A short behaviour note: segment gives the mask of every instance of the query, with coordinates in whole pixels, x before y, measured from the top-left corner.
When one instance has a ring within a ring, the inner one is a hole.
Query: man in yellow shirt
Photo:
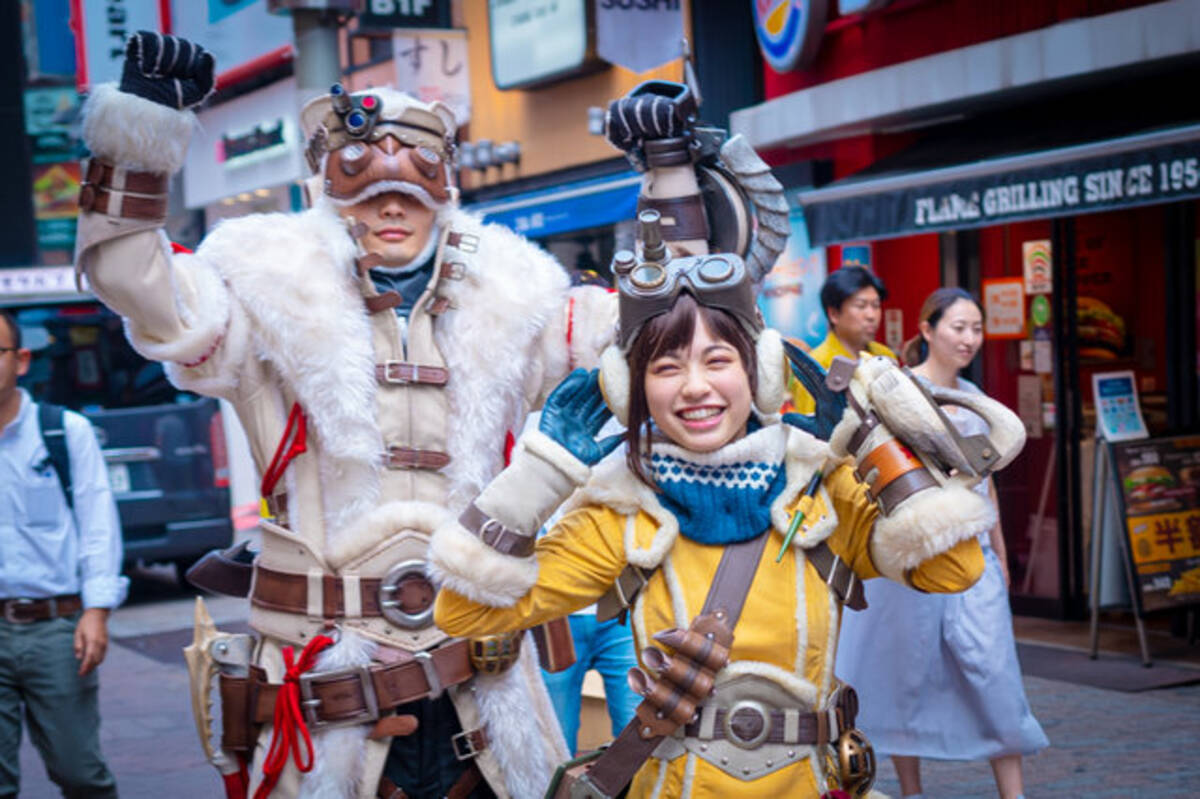
[[[858,266],[849,266],[838,269],[829,275],[821,289],[821,301],[831,328],[825,340],[808,354],[827,370],[837,355],[857,360],[859,352],[866,351],[873,355],[885,355],[894,360],[897,356],[886,346],[874,341],[881,319],[881,303],[888,295],[881,279],[865,268]],[[814,400],[800,382],[793,379],[790,388],[793,407],[798,413],[811,414],[815,409]]]

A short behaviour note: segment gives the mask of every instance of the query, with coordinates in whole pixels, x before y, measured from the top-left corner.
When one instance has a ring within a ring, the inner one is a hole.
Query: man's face
[[[0,407],[10,401],[16,390],[18,378],[26,374],[28,370],[30,361],[30,351],[26,349],[14,349],[14,341],[13,332],[5,321],[0,318]]]
[[[843,303],[840,309],[828,308],[829,320],[836,336],[848,345],[852,345],[852,355],[857,356],[858,352],[864,350],[869,342],[874,340],[878,330],[881,318],[881,300],[878,292],[874,287],[868,286],[854,293]]]
[[[436,212],[411,196],[400,192],[385,192],[341,209],[340,213],[343,217],[352,216],[368,228],[361,241],[365,250],[382,256],[386,266],[406,266],[424,250],[432,232]]]

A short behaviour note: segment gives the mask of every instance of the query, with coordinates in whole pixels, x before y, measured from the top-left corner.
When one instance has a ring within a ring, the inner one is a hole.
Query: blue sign
[[[787,337],[805,342],[811,347],[819,345],[827,336],[827,322],[820,300],[820,290],[827,276],[826,258],[824,247],[810,247],[802,210],[792,209],[789,220],[791,232],[786,248],[764,279],[759,296],[759,306],[763,314],[765,323]]]
[[[483,216],[486,222],[504,225],[521,234],[534,239],[565,232],[603,226],[635,218],[641,178],[636,172],[628,173],[573,183],[469,206],[468,209]]]
[[[784,72],[807,65],[815,56],[819,48],[826,21],[828,9],[828,0],[752,0],[754,9],[755,29],[759,45],[765,60],[776,72]]]

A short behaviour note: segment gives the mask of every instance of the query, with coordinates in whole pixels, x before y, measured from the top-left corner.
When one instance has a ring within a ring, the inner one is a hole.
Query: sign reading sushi
[[[1135,580],[1141,592],[1144,611],[1200,602],[1200,436],[1178,436],[1114,444],[1112,449],[1117,472]]]

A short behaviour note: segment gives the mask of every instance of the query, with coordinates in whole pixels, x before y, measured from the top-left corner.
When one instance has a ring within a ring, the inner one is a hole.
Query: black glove
[[[594,465],[621,444],[622,436],[614,435],[598,441],[594,438],[612,415],[605,403],[599,388],[598,369],[589,373],[583,369],[574,369],[549,395],[542,410],[539,426],[540,431],[561,445],[587,466]]]
[[[187,109],[199,104],[213,91],[215,64],[213,56],[202,47],[189,41],[175,36],[146,31],[140,31],[129,37],[119,89],[174,109]]]
[[[622,151],[629,152],[640,148],[644,141],[682,136],[695,122],[696,104],[690,91],[685,85],[661,81],[652,81],[639,86],[631,94],[610,103],[605,120],[605,134],[610,143]]]

